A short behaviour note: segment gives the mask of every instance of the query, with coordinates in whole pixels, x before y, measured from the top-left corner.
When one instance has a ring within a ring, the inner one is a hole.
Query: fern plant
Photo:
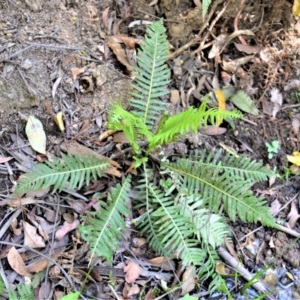
[[[180,158],[171,162],[162,154],[161,158],[156,158],[160,165],[160,170],[166,180],[170,179],[172,185],[167,187],[160,184],[159,177],[147,162],[156,148],[175,141],[184,134],[197,131],[199,127],[209,124],[217,125],[225,118],[241,118],[241,113],[236,110],[230,112],[212,108],[207,110],[205,101],[199,108],[191,107],[181,113],[170,117],[166,112],[166,104],[161,98],[167,96],[170,73],[164,60],[168,57],[168,44],[162,20],[152,24],[147,30],[145,39],[138,56],[130,103],[132,111],[127,111],[119,104],[114,104],[109,112],[108,128],[123,131],[132,146],[133,159],[139,175],[134,181],[127,177],[107,194],[107,201],[99,201],[101,207],[100,211],[87,213],[83,218],[84,222],[80,230],[83,239],[90,243],[92,253],[103,257],[111,264],[114,253],[125,229],[125,218],[130,214],[125,202],[129,196],[129,191],[134,188],[139,197],[137,205],[144,213],[135,224],[147,238],[153,249],[162,255],[169,257],[173,256],[181,259],[183,266],[193,265],[201,279],[211,278],[209,290],[226,290],[226,286],[221,276],[214,272],[218,256],[216,248],[224,243],[224,237],[230,237],[230,229],[226,224],[224,216],[219,214],[220,206],[224,205],[224,212],[233,222],[238,217],[245,222],[259,222],[268,226],[276,226],[264,199],[255,197],[249,188],[253,182],[265,180],[274,174],[260,164],[243,157],[236,158],[218,151],[191,153],[188,158]],[[91,176],[101,176],[102,171],[108,167],[108,163],[94,158],[71,157],[63,156],[63,167],[57,161],[36,167],[32,173],[25,174],[18,184],[17,192],[53,186],[53,190],[60,190],[68,182],[69,187],[80,187],[85,181],[89,182]],[[140,148],[139,141],[147,141],[148,145],[145,150]]]

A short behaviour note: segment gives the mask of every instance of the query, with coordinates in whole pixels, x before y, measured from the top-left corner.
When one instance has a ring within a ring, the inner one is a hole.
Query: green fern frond
[[[196,132],[201,126],[207,126],[209,121],[213,126],[222,119],[227,118],[241,118],[242,114],[238,110],[230,111],[225,111],[214,108],[206,110],[206,102],[203,102],[199,108],[190,107],[186,110],[176,115],[170,117],[160,126],[160,130],[152,137],[149,140],[150,145],[149,146],[150,151],[158,145],[167,144],[174,141],[184,134],[191,132],[189,131]]]
[[[152,212],[146,211],[147,217],[142,219],[138,224],[138,226],[143,233],[148,232],[148,241],[152,248],[157,252],[163,248],[164,249],[164,254],[170,255],[175,254],[182,259],[182,265],[200,265],[205,258],[206,252],[202,249],[198,247],[199,243],[194,237],[193,239],[194,227],[189,218],[180,214],[180,207],[175,205],[171,196],[167,197],[155,186],[149,182],[148,182],[146,187],[148,191],[148,201],[150,201],[149,207],[152,209]],[[166,253],[166,248],[169,251]]]
[[[202,0],[202,15],[203,17],[206,16],[207,13],[210,5],[211,4],[211,0]]]
[[[209,153],[205,150],[203,150],[200,155],[198,151],[191,154],[188,160],[200,169],[200,168],[204,167],[210,168],[213,164],[215,169],[221,170],[225,172],[230,176],[239,176],[243,180],[259,181],[263,181],[273,176],[274,176],[274,172],[254,160],[253,161],[248,158],[244,156],[240,157],[236,157],[229,154],[230,153],[225,153],[221,150],[217,151],[212,151]]]
[[[39,163],[30,171],[22,176],[18,183],[17,187],[13,194],[19,194],[46,188],[53,186],[53,194],[56,190],[61,191],[64,187],[68,187],[69,189],[80,188],[84,183],[89,184],[91,177],[95,178],[102,176],[103,171],[104,171],[110,167],[108,160],[103,160],[91,155],[74,156],[69,154],[67,155],[62,154],[62,161],[59,161],[57,158],[53,157],[53,162]]]
[[[129,142],[132,147],[135,154],[140,154],[140,148],[137,142],[140,139],[148,139],[153,135],[148,129],[146,125],[142,120],[140,116],[132,114],[133,113],[126,111],[120,104],[116,104],[109,110],[109,120],[107,125],[109,129],[114,130],[123,131]]]
[[[166,95],[169,93],[167,87],[170,81],[170,71],[167,67],[165,61],[168,57],[168,45],[166,33],[162,20],[155,22],[148,28],[147,27],[146,36],[137,57],[137,63],[135,76],[135,80],[132,84],[134,91],[130,94],[134,97],[130,99],[130,104],[134,109],[134,114],[140,115],[144,124],[148,126],[149,130],[152,130],[155,123],[165,109],[167,104],[159,98]]]
[[[208,205],[209,209],[215,212],[218,211],[222,203],[224,204],[224,208],[230,219],[235,221],[237,214],[242,221],[255,223],[259,221],[264,225],[271,226],[275,226],[275,222],[270,213],[270,209],[266,206],[266,202],[264,199],[255,197],[251,191],[246,188],[251,184],[251,180],[245,180],[239,176],[231,174],[223,170],[219,164],[216,168],[216,162],[208,162],[206,166],[202,165],[202,168],[198,168],[196,164],[187,159],[179,159],[176,163],[168,164],[167,167],[174,172],[181,181],[184,189],[186,189],[191,193],[195,194],[199,193],[204,205]]]
[[[202,244],[202,248],[205,247],[205,249],[209,245],[214,248],[224,244],[224,239],[232,234],[231,233],[230,230],[225,222],[224,218],[219,215],[211,213],[211,212],[203,207],[203,202],[199,196],[186,194],[188,193],[181,192],[175,201],[175,205],[181,208],[181,214],[187,217],[191,220],[194,225],[194,231],[195,235],[200,243]]]
[[[17,287],[17,291],[15,290],[9,290],[9,300],[21,300],[19,299],[26,300],[33,300],[35,299],[34,294],[34,292],[30,285],[25,284],[27,283],[22,283],[21,285]]]
[[[112,264],[112,258],[115,250],[119,247],[118,243],[122,237],[121,233],[125,230],[125,222],[123,217],[128,216],[129,212],[127,205],[124,202],[128,200],[130,188],[130,177],[127,177],[122,183],[111,189],[111,191],[108,195],[108,201],[107,202],[100,201],[101,207],[100,211],[94,212],[88,212],[87,215],[82,217],[87,223],[79,229],[84,240],[89,243],[93,254],[96,254],[105,258],[111,266]]]

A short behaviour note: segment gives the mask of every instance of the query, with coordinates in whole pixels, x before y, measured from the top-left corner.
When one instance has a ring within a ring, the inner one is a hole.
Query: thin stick
[[[249,281],[253,278],[253,276],[247,269],[242,266],[240,262],[239,262],[228,253],[223,247],[219,247],[217,250],[218,254],[233,268],[246,280]],[[253,287],[257,290],[263,293],[265,293],[270,291],[262,282],[258,281],[258,282],[253,283]],[[266,299],[275,300],[275,298],[274,297],[269,295],[270,296],[266,296]]]

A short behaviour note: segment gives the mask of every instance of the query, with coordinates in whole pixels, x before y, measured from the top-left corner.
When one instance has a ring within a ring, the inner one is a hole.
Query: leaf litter
[[[48,255],[58,260],[61,265],[63,265],[66,270],[70,270],[73,260],[80,265],[85,265],[84,253],[77,253],[74,245],[78,243],[74,241],[83,242],[76,235],[76,228],[79,224],[77,217],[82,213],[84,209],[100,209],[95,206],[88,206],[85,200],[78,200],[75,193],[64,195],[62,195],[68,199],[62,198],[57,198],[50,194],[46,193],[42,193],[37,196],[28,195],[22,198],[17,198],[9,200],[10,205],[18,207],[28,207],[30,208],[35,207],[37,208],[34,213],[36,214],[35,218],[27,216],[26,208],[24,211],[24,215],[26,215],[26,222],[24,219],[22,223],[13,221],[14,231],[20,235],[27,236],[29,221],[31,226],[29,231],[31,234],[30,239],[32,239],[33,247],[41,244],[42,251],[48,251],[49,242],[42,230],[46,231],[47,224],[42,221],[44,217],[56,225],[46,234],[50,234],[50,242],[52,238],[51,233],[54,237],[58,236],[58,240],[62,241],[62,248],[70,243],[70,237],[72,240],[72,244],[75,248],[65,253],[60,250],[55,255],[48,252]],[[213,49],[213,57],[220,61],[219,67],[222,66],[229,76],[228,80],[228,84],[243,85],[244,90],[247,91],[246,103],[235,98],[233,104],[234,104],[247,113],[246,115],[251,120],[260,124],[259,126],[266,126],[264,134],[266,135],[274,135],[274,128],[272,121],[268,120],[265,124],[261,125],[256,119],[252,119],[247,114],[249,114],[262,116],[261,102],[270,102],[274,104],[273,110],[271,110],[270,116],[278,118],[279,120],[283,117],[281,115],[282,101],[278,98],[282,97],[280,92],[274,92],[274,88],[278,86],[275,82],[273,76],[278,77],[280,76],[274,72],[271,76],[268,72],[266,82],[258,78],[257,80],[267,85],[265,86],[260,86],[260,95],[266,93],[266,94],[270,93],[271,97],[269,97],[258,99],[256,88],[253,78],[247,76],[251,71],[254,76],[261,76],[257,71],[257,67],[264,69],[262,70],[268,69],[268,71],[272,73],[273,63],[277,63],[278,57],[276,52],[269,48],[261,49],[260,56],[261,62],[256,66],[257,62],[248,56],[241,57],[235,52],[228,52],[226,43],[231,43],[231,40],[225,38],[220,42],[214,41],[214,44],[219,46]],[[150,259],[134,262],[130,261],[124,269],[126,274],[122,274],[124,279],[130,281],[117,291],[117,293],[125,298],[129,298],[133,299],[135,295],[143,292],[142,285],[138,283],[138,278],[146,278],[148,279],[156,273],[156,278],[162,277],[165,281],[164,285],[167,287],[171,287],[171,280],[174,270],[176,270],[176,262],[172,258],[164,257],[157,257],[152,254]],[[125,6],[121,16],[110,15],[110,11],[107,9],[103,15],[106,30],[110,27],[109,23],[113,24],[115,21],[115,25],[111,27],[111,31],[108,30],[109,34],[108,39],[113,37],[112,34],[113,31],[116,37],[120,31],[124,30],[124,26],[128,10]],[[60,150],[67,151],[74,151],[74,153],[82,153],[92,148],[93,155],[99,155],[97,152],[97,147],[93,140],[89,139],[89,135],[85,135],[85,139],[68,146],[56,147],[59,141],[52,144],[56,148],[55,150],[58,154]],[[124,51],[124,45],[118,41],[117,45],[115,44],[111,47],[115,51],[104,50],[101,52],[105,60],[109,60],[114,55],[116,55],[116,59],[120,61],[130,73],[132,67],[131,67],[129,54]],[[9,153],[9,155],[18,159],[19,164],[15,166],[20,170],[27,170],[22,166],[26,164],[30,169],[32,160],[29,154],[23,151],[24,147],[19,145],[13,148],[14,155]],[[29,142],[33,149],[43,154],[45,153],[45,140],[42,133],[35,130],[34,133],[29,133]],[[193,276],[190,276],[191,272],[189,269],[185,269],[181,278],[181,280],[187,282],[186,286],[183,285],[181,292],[183,296],[193,291],[195,284]],[[181,90],[187,95],[188,91],[192,91],[191,86],[192,80],[187,80],[195,77],[192,77],[196,75],[189,70],[184,69],[187,75],[181,81],[177,91]],[[246,54],[253,53],[257,53],[256,45],[252,46],[234,43],[236,48],[241,52]],[[109,188],[113,184],[109,180],[103,179],[103,186],[95,184],[93,187],[89,187],[91,192],[95,191],[104,193],[105,189]],[[57,207],[59,207],[59,216],[67,212],[75,214],[74,216],[75,220],[73,225],[62,219],[57,219],[56,215]],[[123,37],[123,40],[128,48],[135,48],[137,47],[135,38],[130,36],[131,32],[126,32]],[[291,224],[293,227],[297,225],[298,215],[298,210],[295,203],[291,205],[293,207],[288,217],[293,220]],[[95,22],[97,18],[95,12],[95,8],[87,7],[86,10],[90,12],[86,15],[89,22],[89,26],[93,26],[93,22]],[[117,283],[117,278],[123,278],[109,275],[114,273],[115,267],[110,268],[112,269],[107,268],[103,276],[107,282],[111,280]],[[53,94],[56,98],[60,96],[60,87],[64,86],[64,82],[58,77],[55,82],[53,90]],[[56,265],[51,270],[51,276],[58,281],[64,276]],[[77,80],[85,71],[84,66],[77,66],[79,67],[74,67],[72,75]],[[45,259],[41,261],[41,265],[36,264],[37,268],[32,267],[28,269],[33,273],[45,269],[47,265],[47,260]],[[62,126],[62,112],[55,107],[55,113],[49,115],[55,120],[60,113],[59,120],[57,125],[62,129],[59,130],[63,131]],[[119,161],[116,161],[110,174],[119,177],[122,175]],[[51,290],[49,282],[47,285],[45,280],[40,287],[39,295],[46,295]],[[176,8],[182,2],[178,0],[175,6],[170,8],[171,13],[169,16],[176,18],[182,11]],[[163,11],[167,5],[166,1],[160,1],[161,3],[154,1],[151,5],[155,9]],[[202,90],[209,88],[211,82],[208,77],[197,91],[200,96],[205,92]],[[180,105],[180,101],[184,103],[183,99],[179,98],[179,92],[176,92],[176,94],[172,100],[173,107]],[[146,299],[154,299],[154,291],[152,287],[143,294]],[[126,251],[126,256],[130,255],[130,245],[126,248],[125,246],[123,250],[119,255],[123,255]],[[104,141],[100,141],[101,145],[110,145],[109,135]],[[226,66],[226,61],[234,62],[234,61],[239,64],[236,66]],[[213,64],[208,61],[207,70],[211,70],[215,71]],[[193,100],[193,96],[189,96],[185,105],[189,106]],[[175,46],[176,43],[180,47],[180,38],[176,37],[173,41]],[[186,58],[184,55],[179,58],[183,66],[186,61]],[[74,275],[72,273],[71,277],[78,282],[82,282],[82,276],[80,280]],[[63,280],[59,282],[60,287],[68,288],[67,284],[63,283]],[[297,87],[291,80],[292,84],[287,87],[291,90]],[[143,244],[138,245],[138,250],[144,246],[148,252],[147,245]],[[55,294],[63,296],[65,294],[55,289]],[[196,65],[198,57],[196,59],[192,57],[192,65]],[[33,123],[34,127],[38,128],[38,126],[34,119],[29,122]],[[99,127],[101,131],[102,124],[105,124],[105,116],[103,121],[102,119]],[[152,267],[148,273],[144,268],[149,265]],[[50,138],[49,131],[47,131],[47,143],[50,142]],[[137,251],[134,253],[140,253],[141,255],[145,255],[146,251]],[[254,156],[257,150],[255,144],[251,145],[254,150]],[[130,161],[124,157],[125,164],[129,165]],[[293,153],[295,149],[298,150],[296,145],[289,153]],[[97,264],[102,264],[101,258],[98,258]],[[88,128],[94,123],[90,122],[86,124]],[[158,270],[162,270],[166,272],[165,274],[160,274]],[[124,4],[120,2],[118,5],[119,8],[124,6]],[[151,280],[154,282],[160,287],[159,281]],[[9,203],[5,200],[1,205],[6,205]],[[126,141],[121,139],[121,144],[126,144]],[[195,89],[190,93],[196,95],[196,90]],[[105,293],[112,295],[112,291],[108,291]],[[94,45],[95,49],[99,44],[95,42]],[[232,143],[234,147],[238,148],[237,144]],[[278,20],[274,20],[274,24],[278,24]],[[201,62],[201,67],[205,66],[204,62]],[[71,58],[68,64],[74,62]],[[194,140],[195,146],[200,146]],[[58,201],[60,201],[61,206],[57,206]],[[23,269],[22,274],[28,274]],[[3,155],[4,161],[8,156]],[[213,140],[205,140],[208,141],[213,144]],[[198,50],[194,48],[195,53],[196,55]],[[271,238],[276,241],[276,237],[275,236]],[[237,131],[242,129],[237,126]],[[266,63],[270,65],[270,67],[266,67]],[[297,128],[293,131],[297,134]],[[220,139],[226,139],[225,135]],[[82,144],[84,144],[85,148],[81,148]],[[243,23],[238,26],[242,28]],[[67,131],[69,125],[66,123]],[[55,224],[56,221],[60,222],[59,224]],[[117,137],[114,142],[118,142]],[[40,149],[38,144],[42,144]],[[104,43],[108,44],[107,39]],[[192,10],[195,8],[191,7],[189,8]],[[246,32],[240,32],[241,35]],[[230,58],[228,61],[226,55]],[[242,60],[239,63],[238,58]],[[265,66],[261,65],[265,62]],[[245,230],[245,228],[241,228],[241,230]],[[275,250],[276,248],[276,244],[274,244]],[[46,293],[42,293],[44,289]],[[292,127],[297,127],[297,124]],[[262,136],[263,135],[262,131],[260,131]],[[30,148],[27,144],[27,149]],[[254,9],[250,7],[249,10]],[[181,92],[180,96],[184,94]],[[41,225],[43,229],[39,228]],[[74,136],[71,137],[75,140]],[[106,267],[104,262],[103,266]],[[143,24],[141,21],[139,24]],[[171,276],[165,276],[166,274]],[[273,161],[272,168],[274,165]],[[226,51],[224,55],[224,50]],[[248,71],[250,67],[250,72]],[[197,69],[193,71],[198,71]],[[214,138],[219,138],[215,136]]]

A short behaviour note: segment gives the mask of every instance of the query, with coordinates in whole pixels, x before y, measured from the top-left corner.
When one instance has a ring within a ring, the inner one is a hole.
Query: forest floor
[[[221,89],[230,85],[245,92],[252,100],[242,119],[215,128],[182,138],[168,148],[168,155],[187,155],[193,149],[223,148],[263,163],[278,175],[269,181],[255,184],[251,188],[255,195],[264,197],[273,212],[280,210],[276,217],[277,221],[300,234],[298,219],[299,205],[300,177],[291,171],[287,156],[300,149],[300,78],[300,20],[292,15],[292,3],[286,1],[214,0],[203,19],[199,0],[159,0],[155,1],[133,0],[129,1],[111,0],[29,0],[21,1],[9,0],[0,2],[0,196],[2,200],[0,214],[0,271],[4,282],[12,286],[22,283],[25,277],[6,258],[13,245],[4,245],[8,242],[16,244],[29,274],[42,274],[34,289],[35,299],[58,299],[71,291],[69,279],[79,291],[87,275],[88,263],[88,245],[82,240],[74,228],[65,232],[60,240],[59,250],[52,258],[68,273],[68,279],[56,265],[49,266],[45,257],[31,251],[25,243],[26,224],[34,228],[32,235],[41,243],[36,248],[47,257],[53,246],[53,237],[65,221],[71,223],[79,219],[94,193],[107,190],[121,179],[116,176],[106,177],[79,191],[27,196],[28,202],[11,203],[10,196],[19,177],[36,163],[48,159],[33,150],[25,133],[25,127],[29,116],[34,116],[42,122],[47,140],[47,153],[58,156],[71,147],[77,155],[89,150],[111,158],[115,157],[124,175],[132,161],[130,151],[120,152],[129,146],[121,135],[106,136],[107,109],[119,98],[126,105],[132,79],[132,69],[139,43],[144,36],[147,22],[164,18],[172,57],[167,61],[171,71],[170,96],[161,101],[168,101],[171,113],[182,111],[190,106],[199,106],[203,96],[210,92],[214,93],[218,104]],[[189,287],[177,288],[183,272],[177,260],[171,269],[160,262],[159,267],[148,260],[158,257],[147,244],[147,240],[132,225],[115,255],[112,268],[105,262],[90,274],[85,284],[83,296],[87,299],[201,299],[227,299],[221,292],[209,295],[208,284],[201,281],[191,281]],[[228,250],[232,255],[236,254],[247,270],[254,274],[272,259],[271,273],[261,278],[261,283],[268,285],[277,291],[272,299],[300,299],[300,245],[296,235],[237,221],[229,223],[233,236],[233,248]],[[241,296],[241,291],[247,281],[238,274],[234,281],[225,278],[235,299],[256,299],[260,293],[251,287],[248,296]],[[133,260],[144,271],[131,283],[126,282],[126,273],[120,263]],[[54,121],[57,112],[62,112],[66,129],[62,132]],[[42,226],[44,235],[35,231]],[[232,108],[233,104],[228,100],[227,107]],[[268,149],[267,143],[274,149]],[[221,262],[226,267],[227,261]]]

